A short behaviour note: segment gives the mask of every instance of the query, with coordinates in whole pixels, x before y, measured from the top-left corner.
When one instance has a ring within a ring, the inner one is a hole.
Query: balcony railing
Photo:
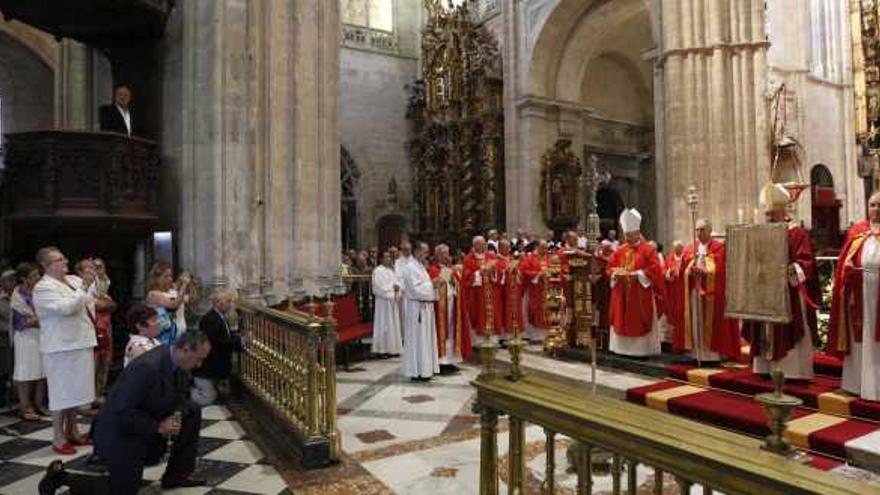
[[[287,427],[304,467],[309,468],[321,467],[339,459],[340,447],[336,421],[336,388],[335,357],[336,323],[331,319],[318,317],[294,310],[280,311],[242,301],[238,303],[239,328],[246,342],[241,359],[240,380],[250,392],[258,398],[270,416]]]
[[[499,489],[497,431],[498,417],[504,414],[509,415],[509,494],[525,494],[525,424],[529,423],[543,427],[546,435],[546,473],[542,493],[555,494],[555,437],[563,434],[574,441],[578,494],[593,494],[592,461],[599,452],[604,456],[610,453],[613,494],[620,494],[625,466],[628,494],[637,494],[636,467],[646,466],[655,470],[653,493],[668,493],[676,487],[663,487],[664,473],[673,476],[681,494],[690,494],[693,485],[702,485],[705,493],[722,492],[728,495],[793,495],[797,494],[852,495],[869,493],[872,488],[846,478],[816,470],[762,450],[760,441],[616,399],[594,395],[576,395],[569,386],[546,378],[527,376],[514,380],[502,375],[490,364],[473,383],[477,390],[477,407],[481,415],[481,450],[480,495],[497,495]],[[493,352],[482,349],[484,363],[493,363]]]
[[[56,221],[68,223],[82,220],[92,224],[104,222],[108,227],[131,230],[136,227],[141,230],[158,222],[159,168],[159,152],[156,142],[111,133],[50,130],[7,134],[4,146],[4,161],[3,182],[6,218],[14,223]]]

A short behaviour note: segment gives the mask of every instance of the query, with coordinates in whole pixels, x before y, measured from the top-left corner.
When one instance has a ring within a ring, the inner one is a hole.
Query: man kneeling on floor
[[[181,380],[181,374],[198,367],[210,352],[210,342],[202,332],[191,330],[178,337],[171,346],[162,345],[149,351],[130,363],[118,377],[96,419],[92,431],[96,453],[106,462],[109,469],[109,487],[105,479],[83,476],[76,476],[65,472],[60,461],[53,462],[40,484],[40,494],[54,494],[58,486],[69,486],[74,495],[79,493],[125,495],[138,493],[145,464],[157,461],[170,438],[172,444],[167,466],[161,482],[163,489],[204,485],[204,481],[193,478],[201,420],[200,408],[188,399],[188,380]]]

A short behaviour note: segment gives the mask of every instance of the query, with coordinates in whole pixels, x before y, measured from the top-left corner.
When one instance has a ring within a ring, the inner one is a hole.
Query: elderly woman
[[[842,389],[868,400],[880,400],[880,333],[877,328],[880,323],[877,315],[880,286],[880,192],[876,192],[869,198],[867,219],[854,225],[849,229],[844,247],[840,253],[835,271],[829,335],[827,343],[828,352],[843,357]]]
[[[40,346],[48,385],[49,407],[52,413],[53,429],[53,451],[63,455],[72,455],[77,452],[74,445],[88,444],[89,440],[79,434],[76,418],[77,408],[91,404],[95,398],[94,362],[93,349],[97,343],[89,307],[94,304],[94,298],[84,289],[93,283],[95,276],[94,267],[87,267],[81,277],[68,276],[68,260],[56,247],[46,247],[37,252],[37,260],[43,268],[44,275],[35,285],[33,291],[33,302],[35,311],[40,322]]]
[[[45,380],[40,349],[39,321],[34,309],[32,293],[34,287],[41,277],[40,269],[36,264],[25,262],[16,266],[16,276],[18,284],[13,291],[10,302],[12,314],[11,320],[14,346],[14,369],[13,378],[16,383],[19,400],[21,418],[30,421],[40,420],[40,415],[49,415],[42,408],[46,391]]]
[[[131,333],[127,344],[125,348],[124,359],[124,366],[128,366],[130,362],[141,355],[158,346],[163,345],[157,339],[159,332],[159,321],[157,313],[155,309],[145,305],[136,303],[132,306],[127,315],[127,320]]]

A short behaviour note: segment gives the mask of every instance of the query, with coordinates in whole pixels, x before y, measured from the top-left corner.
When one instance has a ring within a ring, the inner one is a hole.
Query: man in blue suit
[[[200,408],[188,399],[188,380],[180,380],[191,370],[199,366],[210,352],[210,342],[203,333],[193,330],[182,334],[169,346],[164,345],[157,347],[135,359],[123,370],[110,390],[106,401],[95,420],[92,433],[96,453],[105,461],[109,469],[109,493],[116,495],[137,494],[144,467],[150,457],[163,450],[166,436],[173,436],[173,444],[162,481],[162,489],[204,485],[205,481],[193,478],[201,420]],[[74,494],[79,492],[73,479],[64,472],[62,465],[53,463],[40,487],[41,493],[53,493],[58,486],[65,485],[70,486]],[[88,493],[100,493],[105,491],[92,484]]]

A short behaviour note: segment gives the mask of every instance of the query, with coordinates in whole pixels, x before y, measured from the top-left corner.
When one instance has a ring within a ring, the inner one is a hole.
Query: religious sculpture
[[[565,230],[575,228],[581,218],[578,209],[579,191],[579,178],[582,172],[580,161],[571,149],[571,141],[566,139],[560,139],[555,144],[552,149],[548,150],[542,158],[542,168],[541,199],[540,203],[545,223],[554,230]]]
[[[413,124],[413,137],[409,143],[411,160],[414,168],[414,231],[420,238],[428,240],[465,240],[473,235],[504,224],[503,124],[501,59],[496,42],[486,29],[473,23],[467,1],[458,7],[436,0],[426,0],[425,5],[429,17],[422,35],[423,77],[409,87],[410,95],[407,117]]]

